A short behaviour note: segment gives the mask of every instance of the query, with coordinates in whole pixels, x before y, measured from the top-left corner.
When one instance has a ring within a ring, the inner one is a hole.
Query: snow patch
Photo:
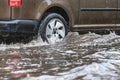
[[[85,79],[91,80],[98,79],[96,80],[101,80],[101,76],[110,76],[114,80],[120,75],[117,75],[115,70],[116,70],[115,66],[109,63],[99,63],[101,64],[95,63],[90,64],[92,65],[84,65],[86,66],[77,67],[69,71],[62,73],[60,73],[56,76],[44,75],[37,77],[30,77],[21,80],[73,80],[79,77],[83,77],[83,80],[87,80]]]
[[[56,74],[55,76],[49,75],[42,75],[38,77],[32,77],[30,76],[24,79],[21,80],[74,80],[80,77],[83,79],[81,80],[113,80],[120,79],[118,72],[119,74],[119,68],[116,67],[119,66],[120,66],[120,60],[118,60],[116,59],[120,57],[120,52],[118,51],[113,51],[109,50],[111,51],[105,51],[97,52],[91,55],[86,56],[84,57],[93,58],[98,58],[99,61],[102,61],[100,62],[94,62],[90,64],[86,65],[79,66],[72,69],[68,71]],[[113,55],[116,55],[116,58],[115,59],[111,57],[113,57]],[[106,58],[106,56],[108,57],[110,58]],[[70,52],[72,51],[67,51]]]
[[[66,52],[65,50],[65,53],[69,53],[69,54],[73,53],[77,53],[71,50],[67,50]]]

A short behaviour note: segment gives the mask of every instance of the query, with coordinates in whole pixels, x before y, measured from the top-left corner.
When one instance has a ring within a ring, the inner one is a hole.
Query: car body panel
[[[0,20],[9,20],[10,19],[11,13],[10,8],[8,4],[8,0],[0,0]]]
[[[103,30],[107,31],[106,30],[108,31],[118,29],[120,26],[116,26],[117,24],[116,25],[117,18],[117,14],[118,10],[117,6],[118,0],[96,0],[98,1],[94,0],[81,0],[80,3],[80,13],[79,20],[80,24],[78,25],[74,25],[74,31],[94,31]]]
[[[120,26],[120,0],[118,0],[118,6],[117,19],[116,26]]]
[[[108,25],[108,24],[112,24],[112,25],[116,23],[116,18],[117,10],[113,10],[116,9],[117,9],[117,0],[80,0],[80,15],[79,20],[80,24],[78,24],[83,26],[87,25],[85,26],[90,25],[92,28],[92,24],[95,29],[95,25],[99,27],[103,25],[104,27]]]
[[[73,1],[75,0],[24,0],[22,1],[22,5],[23,6],[19,7],[12,8],[12,19],[32,19],[41,20],[41,19],[45,13],[49,8],[54,7],[56,6],[61,8],[65,10],[65,11],[68,15],[70,19],[70,23],[69,21],[71,27],[74,25],[72,24],[77,24],[79,23],[78,20],[79,13],[78,15],[79,11],[79,0]],[[27,5],[28,4],[30,5]],[[74,5],[71,5],[72,4]]]
[[[69,26],[71,31],[90,30],[94,30],[99,29],[97,30],[106,29],[116,29],[120,27],[119,22],[120,22],[120,18],[119,14],[120,14],[119,10],[120,6],[120,1],[118,0],[22,0],[22,5],[19,7],[11,7],[7,4],[9,4],[9,0],[0,0],[0,19],[1,21],[8,20],[36,20],[38,26],[35,26],[34,29],[33,31],[37,33],[37,31],[34,31],[34,30],[38,30],[39,25],[47,11],[51,8],[54,7],[58,7],[64,10],[68,16],[69,20],[68,19]],[[57,11],[57,10],[58,9],[54,10]],[[67,16],[62,16],[65,17]]]
[[[24,20],[28,19],[26,20],[35,19],[35,15],[37,14],[35,14],[37,10],[36,2],[37,4],[36,0],[22,0],[22,6],[18,7],[12,7],[12,17],[13,21],[14,19],[18,19],[22,20],[20,19]]]

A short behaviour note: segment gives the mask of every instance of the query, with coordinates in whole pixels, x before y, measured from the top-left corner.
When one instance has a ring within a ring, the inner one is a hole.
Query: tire
[[[68,32],[68,27],[67,23],[63,17],[59,14],[55,13],[50,13],[49,15],[48,13],[42,21],[39,27],[38,36],[39,37],[40,35],[44,42],[45,41],[49,43],[53,43],[62,41],[64,39]]]

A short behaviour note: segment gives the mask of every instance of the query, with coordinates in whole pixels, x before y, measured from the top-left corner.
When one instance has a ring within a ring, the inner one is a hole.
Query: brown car
[[[34,34],[42,37],[43,40],[48,42],[55,41],[59,41],[63,40],[66,35],[67,35],[68,31],[80,31],[78,32],[87,31],[97,31],[95,32],[103,31],[116,30],[120,29],[120,0],[0,0],[0,33],[2,36],[11,35],[13,34],[19,36],[23,34]]]

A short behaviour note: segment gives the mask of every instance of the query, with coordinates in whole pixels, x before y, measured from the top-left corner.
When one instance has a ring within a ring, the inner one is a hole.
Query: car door
[[[9,20],[10,18],[10,12],[11,14],[10,9],[9,2],[8,1],[10,0],[0,0],[0,20]]]
[[[79,23],[80,23],[79,27],[88,27],[86,28],[90,27],[90,28],[92,27],[97,28],[101,28],[101,27],[103,28],[111,26],[115,26],[116,21],[116,17],[117,11],[116,12],[117,8],[117,0],[80,0],[80,12]]]

